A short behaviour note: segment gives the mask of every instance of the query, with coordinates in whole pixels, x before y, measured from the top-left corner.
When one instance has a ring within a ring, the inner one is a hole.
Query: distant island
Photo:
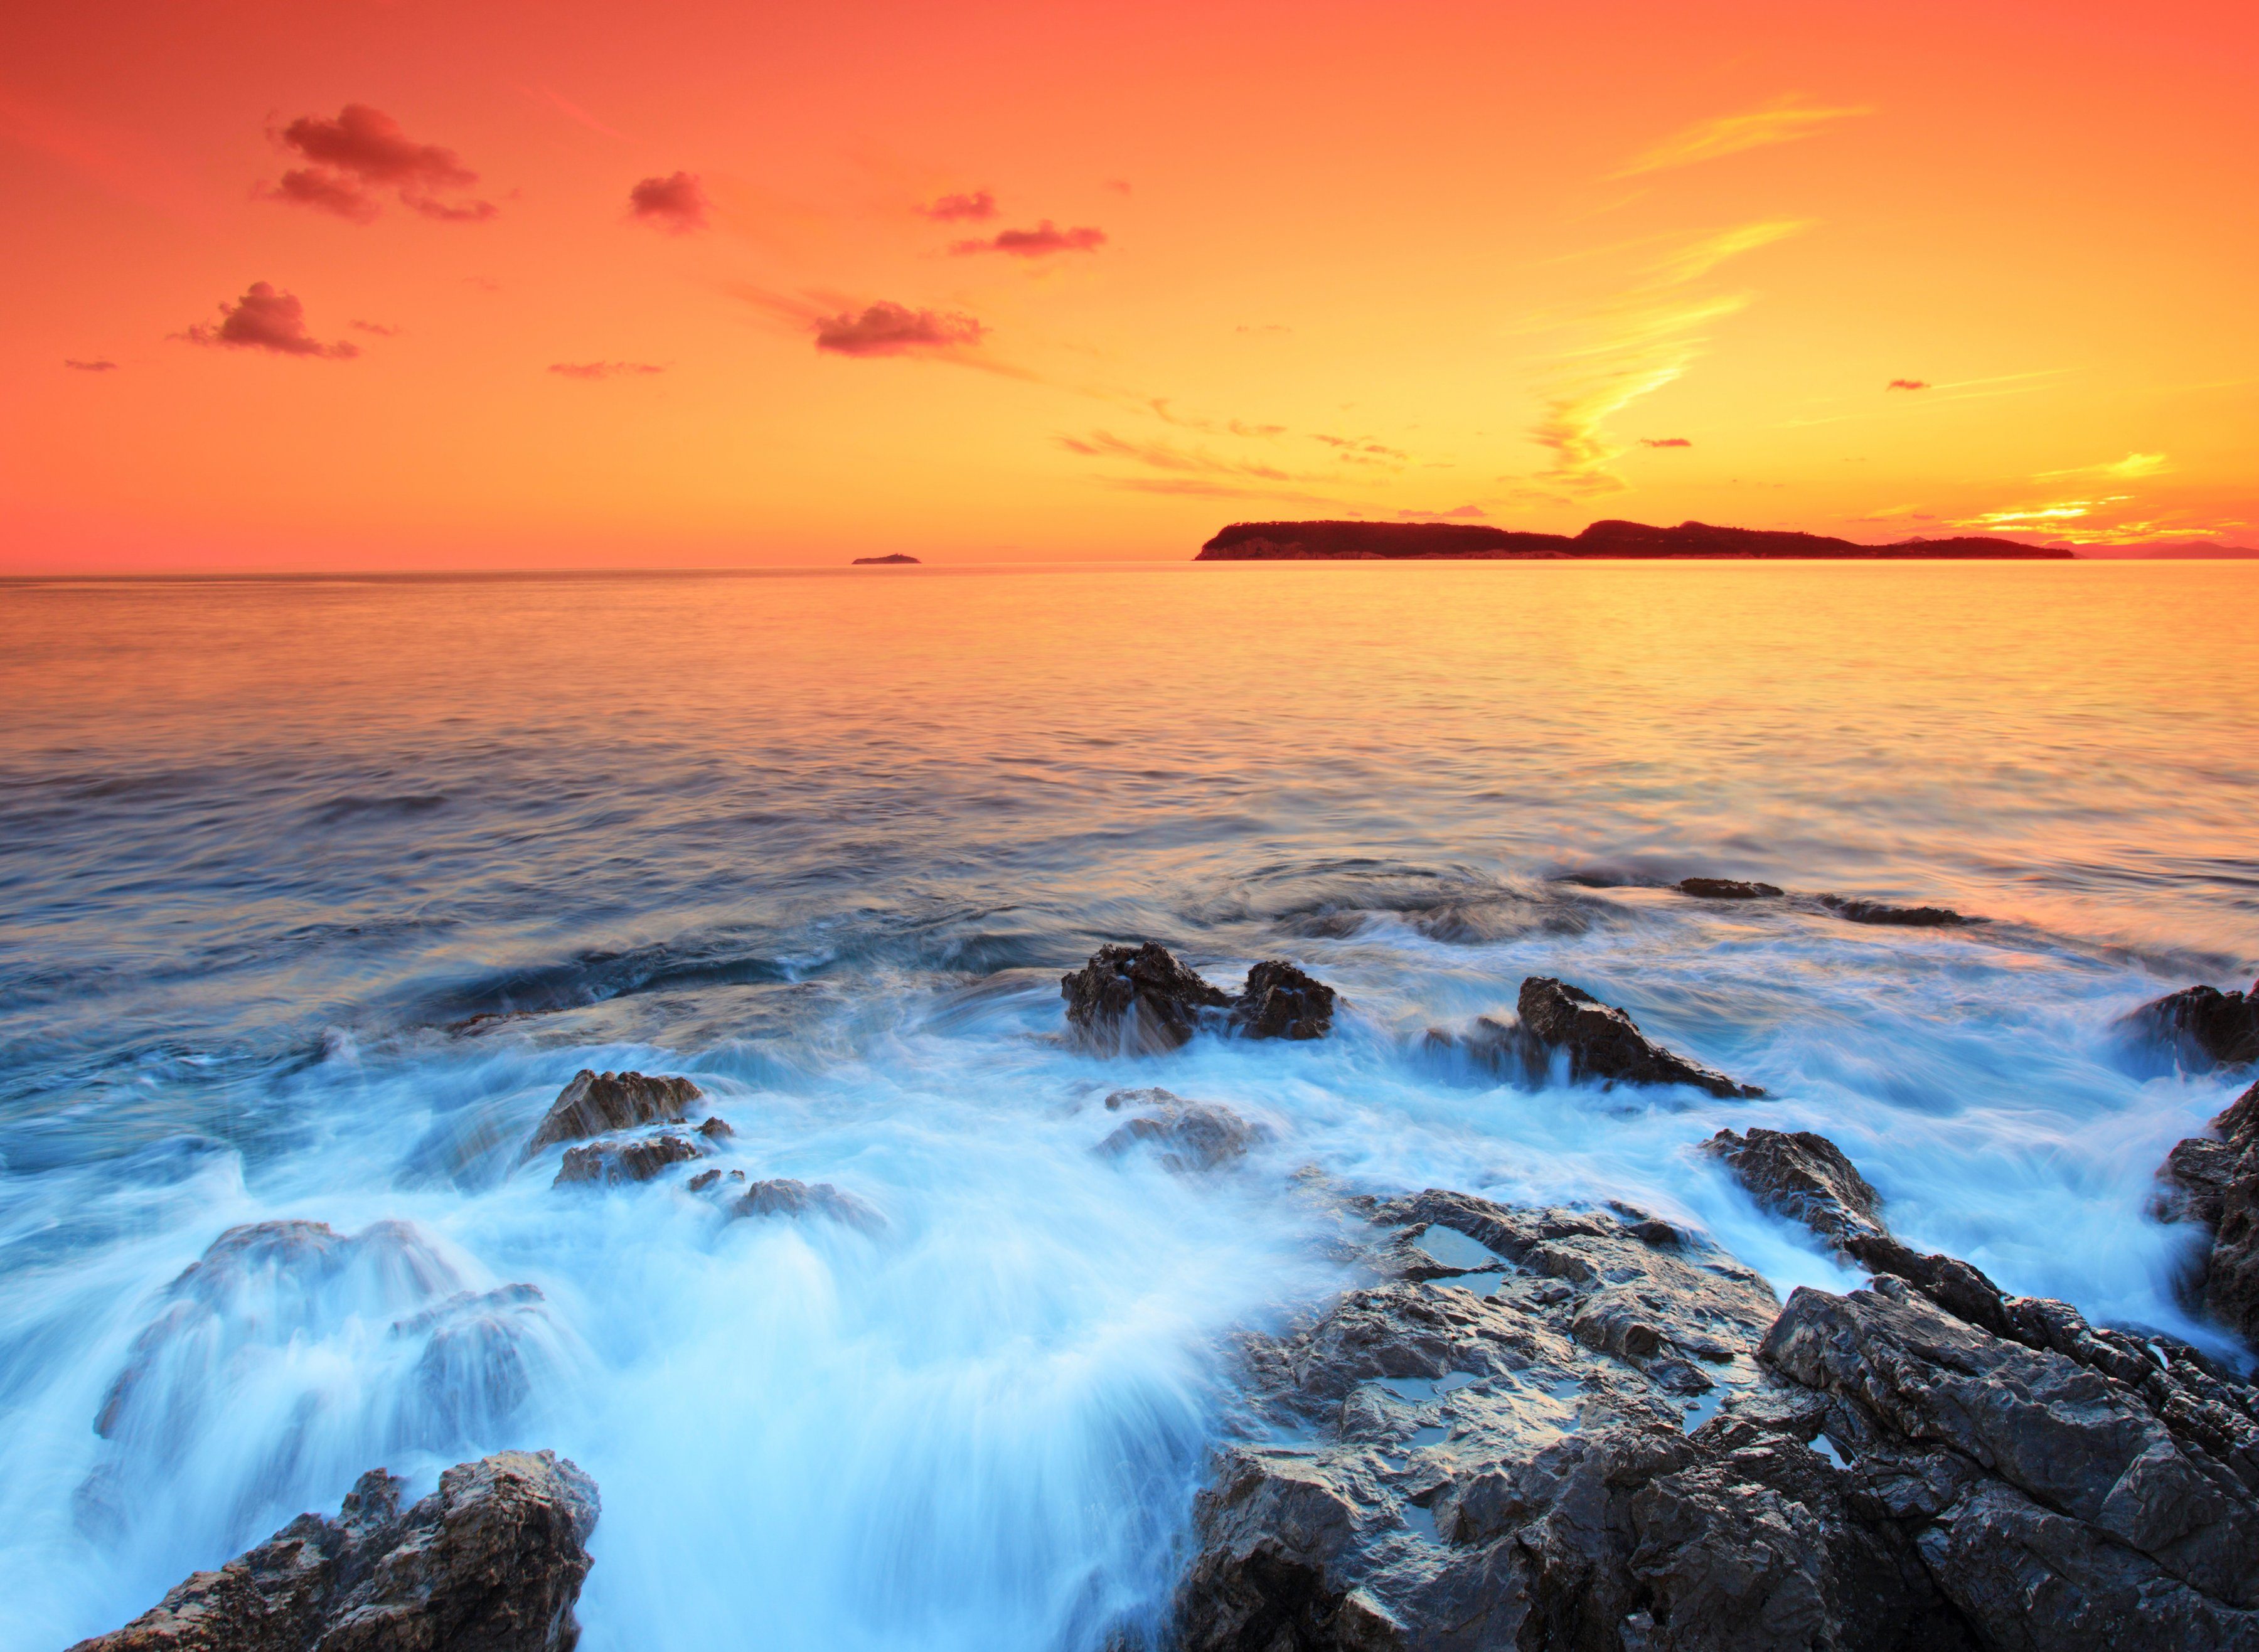
[[[1594,523],[1575,537],[1512,530],[1471,523],[1337,521],[1246,523],[1229,525],[1205,544],[1195,560],[1365,559],[1533,559],[1570,558],[1626,558],[1957,559],[2070,559],[2073,552],[1985,537],[1910,539],[1876,546],[1809,533],[1719,527],[1690,521],[1671,528],[1611,520]]]
[[[850,566],[890,566],[919,565],[921,559],[914,556],[902,553],[895,553],[887,555],[856,558]]]

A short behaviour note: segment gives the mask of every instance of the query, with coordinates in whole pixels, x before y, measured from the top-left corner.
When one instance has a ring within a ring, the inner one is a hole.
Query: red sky
[[[0,317],[0,572],[758,564],[904,550],[940,561],[1184,556],[1234,518],[1435,513],[1557,530],[1603,516],[1793,526],[1876,540],[1952,531],[2258,543],[2259,8],[2178,4],[239,4],[98,0],[11,18],[0,56],[0,191],[11,230]]]

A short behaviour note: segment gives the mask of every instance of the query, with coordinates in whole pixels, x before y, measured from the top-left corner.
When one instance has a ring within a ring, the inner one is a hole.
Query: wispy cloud
[[[1080,226],[1063,230],[1046,218],[1035,228],[1024,230],[1007,229],[992,237],[958,240],[950,246],[952,254],[967,255],[994,253],[1024,258],[1039,258],[1066,252],[1094,252],[1108,240],[1104,231],[1094,226]]]
[[[1691,439],[1680,437],[1661,438],[1638,438],[1640,445],[1650,448],[1690,448],[1693,445]]]
[[[1887,390],[1909,391],[1921,391],[1933,388],[1928,381],[1909,378],[1897,378],[1889,381],[1884,388]]]
[[[351,327],[374,336],[389,338],[399,336],[403,330],[396,325],[355,318],[347,323]]]
[[[552,363],[546,368],[549,373],[574,380],[592,381],[624,376],[654,375],[665,372],[664,367],[652,364],[620,361],[595,361],[585,363]]]
[[[82,360],[65,359],[62,364],[66,368],[85,373],[102,374],[118,371],[118,364],[106,359]]]
[[[683,170],[672,174],[647,177],[636,183],[630,191],[629,214],[631,220],[679,235],[706,228],[709,204],[699,177]]]
[[[1281,483],[1306,480],[1275,466],[1229,458],[1161,441],[1135,441],[1101,429],[1083,437],[1062,435],[1056,439],[1062,447],[1082,457],[1125,460],[1162,471],[1182,474],[1240,477]]]
[[[2084,477],[2117,480],[2132,480],[2155,475],[2169,467],[2166,454],[2131,452],[2120,460],[2035,473],[2034,480],[2049,480]]]
[[[1489,513],[1481,507],[1471,503],[1447,509],[1399,509],[1393,513],[1399,519],[1442,520],[1472,520],[1486,518]]]
[[[1609,176],[1621,179],[1692,165],[1757,148],[1801,139],[1838,121],[1872,113],[1871,107],[1828,107],[1812,104],[1788,96],[1754,110],[1697,122],[1672,134],[1637,155]]]
[[[302,300],[264,281],[253,282],[243,297],[232,304],[222,303],[219,324],[196,324],[176,337],[201,345],[260,350],[273,353],[307,358],[353,359],[361,352],[350,340],[325,344],[309,335]]]
[[[389,189],[404,205],[426,217],[444,221],[469,222],[493,218],[497,210],[489,201],[460,198],[479,179],[452,149],[410,139],[395,117],[366,104],[346,104],[334,120],[317,116],[300,117],[273,135],[278,144],[315,164],[285,172],[268,197],[367,224],[378,216],[381,208],[374,192]]]
[[[1627,484],[1608,467],[1619,451],[1605,428],[1615,415],[1679,378],[1707,343],[1707,327],[1742,310],[1747,295],[1698,291],[1699,284],[1729,260],[1782,240],[1807,226],[1802,220],[1766,220],[1733,227],[1676,244],[1651,258],[1636,281],[1621,293],[1561,318],[1571,339],[1554,358],[1552,372],[1540,388],[1545,409],[1529,435],[1555,457],[1538,479],[1549,490],[1577,496],[1618,491]]]

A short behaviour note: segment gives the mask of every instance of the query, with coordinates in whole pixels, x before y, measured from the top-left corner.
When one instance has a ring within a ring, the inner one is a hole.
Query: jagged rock
[[[1811,1132],[1786,1133],[1753,1127],[1743,1136],[1723,1129],[1705,1144],[1705,1150],[1725,1161],[1761,1207],[1799,1221],[1839,1248],[1853,1238],[1886,1235],[1879,1216],[1879,1196],[1830,1140]]]
[[[733,1128],[724,1120],[716,1115],[708,1117],[698,1128],[699,1133],[710,1140],[716,1141],[732,1138],[736,1134]]]
[[[633,1072],[597,1073],[583,1068],[566,1086],[527,1143],[522,1157],[528,1159],[547,1146],[656,1123],[682,1123],[688,1106],[704,1093],[688,1078],[647,1075]]]
[[[1521,1027],[1543,1047],[1567,1050],[1571,1079],[1654,1085],[1687,1085],[1721,1098],[1754,1098],[1764,1094],[1760,1087],[1737,1083],[1719,1072],[1672,1052],[1647,1038],[1624,1010],[1604,1004],[1580,989],[1552,978],[1531,977],[1522,981],[1517,1004]]]
[[[1824,894],[1819,897],[1821,904],[1845,921],[1871,925],[1908,927],[1961,927],[1983,923],[1987,920],[1967,916],[1947,908],[1928,906],[1901,907]]]
[[[437,1491],[402,1513],[399,1480],[380,1469],[361,1476],[335,1520],[307,1513],[217,1570],[196,1573],[169,1592],[158,1606],[119,1630],[81,1642],[72,1652],[568,1652],[579,1637],[573,1609],[591,1563],[584,1546],[600,1513],[596,1487],[575,1465],[548,1452],[506,1451],[446,1470]]]
[[[654,1178],[669,1166],[701,1157],[702,1150],[684,1136],[667,1132],[655,1137],[593,1143],[568,1148],[552,1186],[580,1184],[612,1185],[643,1182]]]
[[[718,1169],[708,1169],[696,1173],[690,1178],[686,1185],[688,1191],[694,1193],[702,1192],[721,1180],[723,1172]]]
[[[887,1226],[883,1216],[866,1202],[827,1183],[808,1184],[791,1178],[774,1178],[749,1183],[745,1192],[728,1207],[732,1218],[766,1216],[806,1217],[821,1216],[875,1236]]]
[[[1241,1157],[1266,1134],[1223,1105],[1187,1100],[1161,1088],[1115,1091],[1104,1100],[1108,1110],[1151,1109],[1148,1114],[1130,1119],[1100,1143],[1097,1151],[1109,1157],[1121,1157],[1140,1147],[1150,1147],[1163,1167],[1182,1173],[1211,1171]]]
[[[2092,1329],[2063,1305],[1994,1297],[2003,1335],[1947,1312],[1895,1278],[1846,1297],[1800,1290],[1778,1316],[1763,1283],[1699,1239],[1632,1213],[1529,1211],[1436,1191],[1362,1207],[1386,1236],[1367,1253],[1386,1271],[1440,1225],[1483,1247],[1502,1282],[1489,1295],[1399,1278],[1350,1292],[1292,1335],[1245,1341],[1246,1437],[1223,1449],[1195,1511],[1195,1551],[1177,1597],[1176,1639],[1185,1652],[1318,1652],[1508,1648],[1650,1652],[1953,1652],[2259,1646],[2254,1461],[2234,1437],[2251,1416],[2252,1392],[2178,1347]],[[1806,1151],[1794,1163],[1815,1181],[1806,1205],[1840,1228],[1848,1164]]]
[[[1304,1041],[1322,1037],[1330,1029],[1336,993],[1329,986],[1284,960],[1269,960],[1257,964],[1249,973],[1243,993],[1232,1007],[1231,1020],[1249,1037]]]
[[[1209,984],[1156,942],[1136,946],[1101,946],[1084,968],[1061,977],[1067,1022],[1085,1043],[1103,1052],[1156,1053],[1180,1047],[1203,1025],[1233,1029],[1250,1037],[1308,1040],[1329,1032],[1337,993],[1283,959],[1260,962],[1251,971],[1243,993],[1236,999]]]
[[[1748,900],[1781,896],[1785,893],[1781,888],[1768,883],[1705,877],[1690,877],[1681,880],[1678,887],[1682,893],[1699,898],[1714,900]]]
[[[2163,1212],[2169,1219],[2192,1218],[2212,1229],[2211,1241],[2186,1293],[2213,1317],[2259,1349],[2259,1084],[2255,1084],[2211,1122],[2217,1137],[2185,1138],[2173,1149],[2159,1174],[2172,1193]]]
[[[1139,946],[1106,945],[1094,953],[1083,969],[1061,977],[1067,1020],[1086,1042],[1101,1049],[1119,1048],[1133,1052],[1155,1052],[1178,1048],[1191,1037],[1205,1010],[1226,1008],[1230,998],[1182,965],[1159,943],[1147,942]]]
[[[2207,1072],[2217,1066],[2236,1066],[2259,1060],[2259,983],[2248,993],[2239,991],[2222,992],[2201,984],[2147,1003],[2126,1016],[2126,1024],[2141,1036],[2166,1048],[2192,1072]]]

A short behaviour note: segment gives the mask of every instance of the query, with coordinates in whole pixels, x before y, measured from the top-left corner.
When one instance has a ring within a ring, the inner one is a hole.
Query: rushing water
[[[1822,1128],[1878,1185],[1904,1236],[1972,1259],[2008,1286],[2197,1337],[2170,1289],[2186,1238],[2143,1217],[2155,1163],[2233,1092],[2228,1079],[2156,1072],[2112,1033],[2125,1008],[2190,980],[2248,981],[2259,958],[2259,567],[2234,566],[1507,565],[833,573],[746,578],[0,586],[0,1643],[32,1651],[114,1626],[380,1463],[417,1477],[502,1445],[554,1446],[595,1474],[606,1505],[581,1612],[588,1648],[1085,1648],[1161,1606],[1204,1453],[1226,1407],[1224,1340],[1337,1284],[1299,1167],[1386,1190],[1440,1184],[1517,1199],[1622,1200],[1705,1228],[1782,1287],[1845,1278],[1692,1150],[1724,1123]],[[721,1217],[673,1181],[605,1193],[550,1187],[556,1156],[520,1166],[519,1143],[581,1065],[692,1073],[738,1133],[719,1164],[837,1184],[884,1213],[885,1230]],[[1105,940],[1154,936],[1226,985],[1258,957],[1293,957],[1349,996],[1337,1034],[1316,1045],[1201,1042],[1167,1058],[1103,1060],[1062,1046],[1057,977]],[[1506,1006],[1526,973],[1562,974],[1771,1097],[1504,1087],[1428,1050],[1420,1035]],[[1113,1086],[1151,1083],[1231,1104],[1272,1131],[1246,1168],[1202,1178],[1094,1155]],[[1865,929],[1799,907],[1702,904],[1659,886],[1694,872],[1956,908],[1995,921],[1963,933]],[[340,1236],[210,1272],[184,1298],[167,1287],[224,1228],[292,1217]]]

